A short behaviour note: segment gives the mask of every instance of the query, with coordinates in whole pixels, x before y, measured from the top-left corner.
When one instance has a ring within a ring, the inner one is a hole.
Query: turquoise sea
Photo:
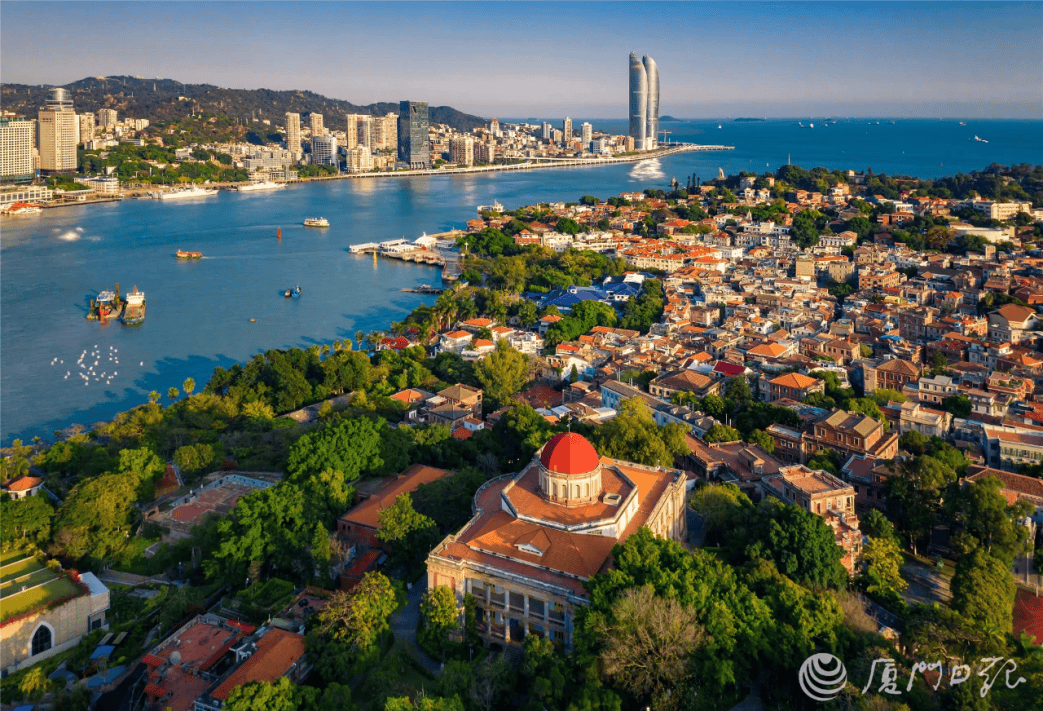
[[[689,153],[634,164],[459,176],[347,180],[295,185],[274,193],[222,193],[216,197],[178,203],[143,200],[46,210],[41,215],[3,219],[0,223],[0,442],[44,436],[73,423],[88,425],[146,401],[151,389],[163,393],[192,376],[201,390],[215,366],[229,367],[269,348],[327,343],[384,326],[434,298],[402,293],[398,289],[439,282],[439,269],[349,254],[350,244],[432,233],[462,226],[476,215],[476,206],[498,200],[507,207],[666,186],[673,176],[683,183],[693,172],[705,180],[723,172],[775,170],[789,159],[795,164],[933,177],[983,168],[993,162],[1043,164],[1043,121],[926,120],[838,119],[836,125],[802,129],[792,120],[746,123],[707,121],[662,122],[671,139],[736,147],[726,153]],[[123,293],[135,286],[147,293],[147,322],[136,328],[85,321],[88,300],[118,282]],[[173,259],[176,249],[204,252],[205,259],[187,264]],[[303,219],[312,216],[326,216],[332,226],[324,230],[304,228]],[[626,122],[592,120],[595,129],[622,132]],[[299,283],[301,299],[284,299],[280,291]],[[967,141],[976,134],[989,143]]]

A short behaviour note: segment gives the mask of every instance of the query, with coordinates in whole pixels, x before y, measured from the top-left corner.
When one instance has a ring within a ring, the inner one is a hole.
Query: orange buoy
[[[277,229],[277,239],[281,241],[281,227]]]

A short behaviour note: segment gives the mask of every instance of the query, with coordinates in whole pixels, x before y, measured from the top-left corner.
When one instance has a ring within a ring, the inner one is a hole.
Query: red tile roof
[[[287,672],[305,653],[304,637],[284,630],[273,628],[266,633],[257,644],[257,651],[248,659],[210,694],[213,698],[224,701],[235,687],[254,681],[275,682]]]
[[[582,436],[575,433],[567,432],[555,435],[544,447],[540,460],[544,467],[553,472],[565,474],[578,474],[592,471],[598,466],[600,458],[590,443]]]
[[[149,696],[160,699],[168,695],[170,692],[164,688],[158,685],[150,683],[145,686],[144,693]]]
[[[412,466],[387,483],[372,496],[341,516],[340,520],[368,527],[376,530],[379,526],[379,513],[394,504],[397,497],[404,493],[412,493],[422,484],[429,483],[448,475],[448,471],[418,464]]]
[[[8,491],[26,491],[42,484],[43,480],[42,478],[30,476],[21,476],[9,482],[6,486]]]

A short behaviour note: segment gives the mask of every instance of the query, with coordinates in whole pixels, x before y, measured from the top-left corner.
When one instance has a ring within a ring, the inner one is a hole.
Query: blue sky
[[[649,54],[656,59],[661,77],[661,113],[682,117],[855,115],[1043,118],[1043,3],[488,3],[177,3],[11,2],[0,2],[0,78],[4,83],[61,84],[88,76],[128,74],[239,88],[305,89],[357,103],[419,99],[485,116],[519,117],[568,115],[597,118],[623,118],[626,114],[628,53]]]

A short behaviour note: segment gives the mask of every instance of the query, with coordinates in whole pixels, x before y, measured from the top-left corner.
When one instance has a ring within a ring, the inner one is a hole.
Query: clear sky
[[[627,53],[650,54],[657,62],[661,78],[661,114],[684,117],[787,116],[933,116],[1043,118],[1043,3],[632,3],[338,3],[4,2],[0,2],[0,80],[13,83],[62,84],[89,76],[136,75],[239,88],[306,89],[359,104],[406,99],[423,100],[488,117],[571,116],[589,118],[625,118],[627,111]]]

